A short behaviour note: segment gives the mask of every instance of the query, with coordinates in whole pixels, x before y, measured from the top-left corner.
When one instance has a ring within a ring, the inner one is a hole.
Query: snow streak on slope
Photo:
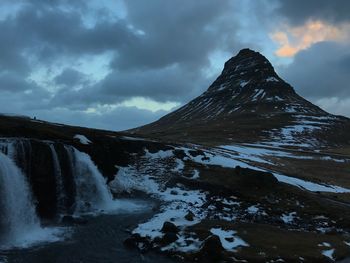
[[[263,163],[268,162],[260,157],[256,157],[261,153],[261,149],[256,151],[255,152],[253,148],[249,150],[250,154],[247,154],[247,147],[243,147],[243,150],[238,150],[240,147],[236,146],[231,146],[235,148],[238,152],[232,152],[223,150],[216,148],[210,149],[203,149],[205,156],[199,156],[193,157],[188,153],[189,157],[192,161],[204,164],[218,165],[229,168],[234,168],[237,166],[244,168],[248,168],[261,171],[271,172],[265,169],[259,168],[255,166],[248,164],[252,161]],[[284,175],[277,173],[273,173],[277,180],[281,182],[296,186],[313,192],[320,191],[325,192],[342,193],[346,193],[350,192],[350,189],[345,188],[333,185],[325,184],[320,184]],[[179,147],[185,152],[189,153],[192,148]],[[196,146],[196,149],[200,149],[200,146]],[[226,148],[230,146],[224,146]],[[282,154],[281,152],[278,154]]]
[[[332,128],[335,123],[338,119],[337,117],[329,115],[330,116],[312,116],[296,114],[297,115],[293,115],[294,120],[290,125],[277,129],[266,131],[269,135],[269,140],[265,139],[262,143],[269,145],[278,146],[288,146],[311,147],[318,146],[323,144],[322,139],[318,138],[317,133],[324,132]]]

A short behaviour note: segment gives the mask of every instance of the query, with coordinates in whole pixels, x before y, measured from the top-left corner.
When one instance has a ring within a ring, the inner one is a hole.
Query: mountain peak
[[[244,48],[239,51],[236,56],[232,57],[229,61],[233,59],[255,59],[257,60],[262,59],[268,61],[262,54],[256,51],[252,50],[248,48]]]
[[[225,62],[224,68],[221,74],[208,90],[212,90],[217,89],[221,90],[223,86],[242,86],[240,87],[257,85],[262,86],[267,86],[262,83],[269,82],[284,82],[277,74],[268,59],[258,52],[257,52],[247,48],[240,50],[238,54]]]

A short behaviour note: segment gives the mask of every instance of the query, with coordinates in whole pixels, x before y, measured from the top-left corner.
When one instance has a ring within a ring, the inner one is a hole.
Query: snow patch
[[[335,260],[333,256],[334,254],[335,249],[331,249],[327,250],[323,250],[322,253],[324,256],[332,260],[333,261]]]
[[[199,174],[200,174],[198,170],[194,170],[194,172],[191,178],[192,179],[199,179],[200,178]]]
[[[269,77],[265,80],[268,82],[279,82],[279,80],[277,78],[273,77]]]
[[[239,85],[240,85],[241,88],[244,88],[248,83],[249,85],[250,80],[246,81],[241,81]],[[242,75],[242,74],[241,73],[241,75]]]
[[[296,212],[292,212],[288,214],[284,214],[281,216],[281,220],[286,224],[289,224],[293,222],[296,216]]]
[[[247,212],[250,214],[257,214],[259,212],[259,208],[256,206],[251,206],[247,208]]]
[[[262,99],[263,98],[265,94],[264,95],[264,90],[262,89],[255,89],[256,94],[253,96],[252,101],[256,101],[257,100],[260,95]]]
[[[91,143],[92,143],[87,137],[83,135],[78,134],[76,135],[72,138],[77,139],[79,140],[81,144],[87,145]]]
[[[236,235],[237,232],[232,230],[224,230],[221,228],[211,228],[210,232],[215,235],[219,237],[223,248],[229,251],[235,252],[236,251],[238,247],[246,246],[246,247],[250,245],[246,243],[246,242]]]
[[[171,150],[165,150],[167,151],[159,150],[158,152],[154,153],[150,153],[148,149],[145,149],[145,155],[146,157],[155,159],[159,158],[163,159],[168,158],[173,156],[173,151]]]

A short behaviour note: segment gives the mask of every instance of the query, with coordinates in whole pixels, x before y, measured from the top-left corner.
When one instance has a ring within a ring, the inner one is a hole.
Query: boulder
[[[205,240],[203,245],[199,252],[198,257],[199,261],[202,262],[220,262],[222,258],[222,253],[225,249],[223,248],[219,237],[215,235],[211,235]]]
[[[166,223],[165,221],[161,230],[164,233],[175,233],[175,234],[179,232],[179,230],[177,226],[173,223],[166,221]]]
[[[196,216],[190,211],[185,215],[185,219],[189,221],[193,221],[194,220],[194,216]]]

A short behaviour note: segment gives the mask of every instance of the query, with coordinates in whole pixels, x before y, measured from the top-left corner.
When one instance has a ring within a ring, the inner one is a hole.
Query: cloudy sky
[[[243,48],[248,47],[261,52],[273,63],[278,73],[288,82],[293,85],[298,93],[332,113],[350,116],[350,12],[350,1],[346,0],[185,0],[95,0],[1,0],[0,17],[0,112],[35,116],[40,119],[70,124],[117,130],[131,128],[153,121],[205,91],[221,71],[224,62]]]

